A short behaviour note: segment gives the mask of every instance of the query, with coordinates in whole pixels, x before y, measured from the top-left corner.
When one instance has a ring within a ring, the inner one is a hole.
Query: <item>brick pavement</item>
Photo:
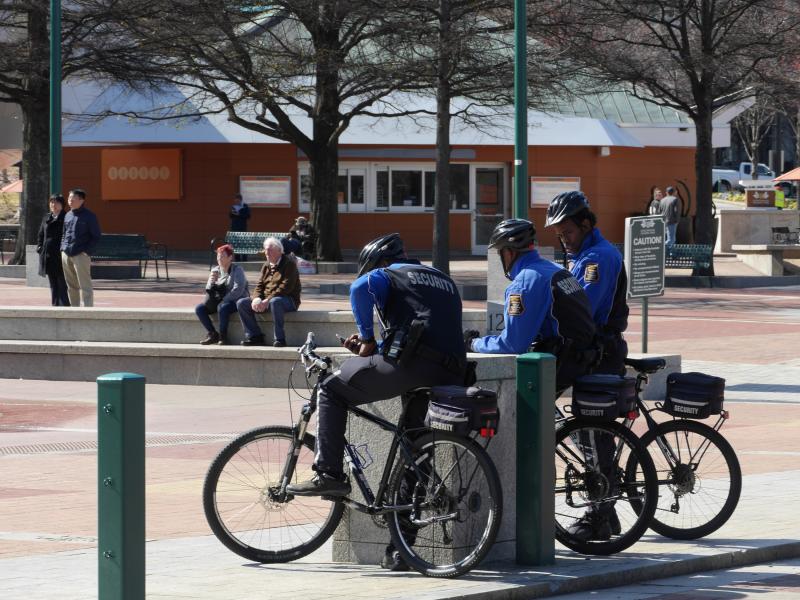
[[[800,363],[796,357],[800,314],[797,290],[668,290],[665,297],[651,301],[650,351],[683,353],[684,370],[700,370],[726,377],[731,418],[723,431],[739,453],[745,475],[741,504],[730,523],[707,539],[691,543],[668,541],[651,535],[616,557],[586,559],[560,548],[555,567],[523,569],[507,564],[483,566],[483,570],[455,581],[426,579],[415,574],[389,574],[374,567],[330,563],[326,548],[295,564],[267,566],[250,565],[225,549],[210,535],[201,512],[200,488],[206,467],[223,442],[197,440],[200,435],[233,433],[261,423],[289,421],[285,391],[181,386],[148,386],[147,432],[173,441],[147,449],[148,599],[227,599],[269,594],[271,598],[307,597],[320,598],[382,598],[519,597],[524,586],[528,597],[613,584],[638,577],[655,578],[679,568],[703,570],[742,560],[765,560],[780,552],[799,553],[800,525],[794,508],[800,488],[800,440],[795,436],[800,420]],[[0,598],[11,600],[33,598],[79,600],[96,598],[95,452],[90,447],[95,438],[95,388],[94,383],[0,380]],[[198,293],[179,280],[168,293],[121,288],[114,282],[97,294],[115,306],[193,306]],[[0,280],[0,304],[46,303],[47,292]],[[638,305],[634,303],[628,339],[636,351],[641,330]],[[66,452],[47,450],[55,442],[89,445],[85,450]],[[309,302],[334,307],[347,306],[342,298],[309,297]],[[9,454],[7,448],[29,447],[27,453]]]

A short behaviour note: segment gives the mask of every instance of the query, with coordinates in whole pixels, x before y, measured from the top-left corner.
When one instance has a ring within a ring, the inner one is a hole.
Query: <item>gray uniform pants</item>
[[[437,364],[416,358],[403,367],[394,360],[377,354],[367,357],[354,357],[344,362],[340,370],[329,376],[321,385],[318,396],[318,427],[315,469],[339,477],[343,474],[343,459],[348,406],[357,406],[398,396],[416,387],[446,385],[460,385],[463,379],[462,375],[454,373]]]

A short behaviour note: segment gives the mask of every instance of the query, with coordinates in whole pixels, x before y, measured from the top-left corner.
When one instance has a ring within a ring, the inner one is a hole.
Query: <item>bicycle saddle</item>
[[[665,368],[666,364],[666,360],[659,358],[650,358],[638,359],[626,358],[624,363],[638,371],[649,374],[654,373],[659,370]]]

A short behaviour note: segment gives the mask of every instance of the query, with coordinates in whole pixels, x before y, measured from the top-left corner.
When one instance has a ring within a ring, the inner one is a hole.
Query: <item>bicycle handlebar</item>
[[[307,373],[322,372],[326,371],[331,366],[331,359],[328,357],[321,357],[314,352],[317,346],[315,340],[315,334],[309,331],[305,343],[297,350]]]

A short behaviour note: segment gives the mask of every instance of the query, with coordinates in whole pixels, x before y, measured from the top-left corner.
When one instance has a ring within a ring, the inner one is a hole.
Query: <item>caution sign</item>
[[[664,289],[665,249],[665,223],[662,217],[658,216],[626,217],[625,238],[625,265],[628,276],[628,285],[627,294],[629,298],[640,298],[663,295]]]

